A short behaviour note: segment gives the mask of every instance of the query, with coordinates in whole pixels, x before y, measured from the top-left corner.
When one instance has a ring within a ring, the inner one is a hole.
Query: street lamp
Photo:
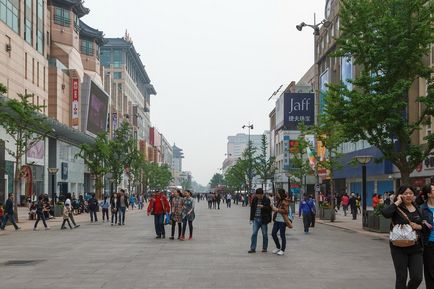
[[[57,168],[47,168],[47,169],[50,175],[51,173],[52,179],[52,195],[53,207],[55,204],[56,195],[55,188],[55,177],[59,169]]]
[[[367,209],[366,211],[367,205],[367,194],[366,177],[367,179],[366,172],[366,165],[371,161],[373,157],[368,155],[364,155],[366,156],[357,156],[355,157],[358,162],[362,165],[362,219],[363,227],[367,227]]]
[[[317,36],[318,35],[320,34],[320,26],[322,25],[327,28],[328,27],[331,25],[331,22],[327,20],[323,19],[320,23],[316,24],[314,20],[314,25],[310,24],[306,24],[305,22],[302,22],[298,25],[296,25],[296,29],[301,32],[304,27],[309,27],[313,29],[314,31],[314,33],[313,34]]]

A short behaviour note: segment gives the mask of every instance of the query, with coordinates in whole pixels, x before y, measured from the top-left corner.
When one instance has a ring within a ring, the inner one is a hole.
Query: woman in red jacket
[[[164,222],[163,224],[165,214],[170,212],[170,205],[168,200],[165,194],[161,191],[157,191],[154,198],[150,200],[147,210],[147,215],[151,214],[154,215],[154,222],[156,234],[156,239],[165,238],[165,233]]]

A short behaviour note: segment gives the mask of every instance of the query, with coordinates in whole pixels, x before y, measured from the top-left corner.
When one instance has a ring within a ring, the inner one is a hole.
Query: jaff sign
[[[71,116],[72,123],[72,127],[76,129],[78,129],[79,123],[79,80],[77,79],[73,79],[72,82],[72,118]]]
[[[284,128],[288,130],[298,130],[299,124],[303,123],[307,125],[314,125],[314,111],[315,113],[314,104],[314,93],[285,93],[277,100],[276,105],[276,129]]]

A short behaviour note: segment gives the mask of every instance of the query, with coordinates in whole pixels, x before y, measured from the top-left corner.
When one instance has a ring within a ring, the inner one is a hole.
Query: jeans
[[[251,245],[250,247],[252,250],[256,250],[257,242],[257,236],[259,229],[261,229],[263,238],[263,247],[262,245],[263,250],[267,250],[268,246],[268,243],[267,224],[262,224],[262,222],[261,218],[255,218],[253,221],[253,232],[251,238]]]
[[[231,200],[228,199],[227,202],[227,208],[231,208]]]
[[[119,207],[119,225],[121,224],[125,224],[125,217],[126,207]]]
[[[43,223],[45,228],[47,228],[47,226],[44,214],[42,213],[44,212],[39,212],[37,211],[36,213],[37,217],[36,221],[34,225],[35,230],[36,229],[38,224],[41,219]]]
[[[286,247],[286,238],[285,234],[286,230],[286,224],[283,222],[274,222],[272,230],[272,234],[271,234],[275,243],[277,249],[282,249],[280,250],[285,251]],[[277,232],[280,231],[280,236],[282,241],[282,245],[280,245],[278,237],[277,236]]]
[[[429,242],[429,243],[425,245],[424,250],[423,256],[424,262],[424,272],[426,287],[427,289],[432,288],[434,288],[434,242]]]
[[[110,209],[106,208],[103,208],[102,211],[102,218],[104,222],[106,218],[108,222],[109,221],[108,210]]]
[[[90,210],[90,216],[91,222],[94,222],[94,219],[96,223],[98,221],[97,216],[96,210]]]
[[[185,236],[186,229],[187,225],[187,221],[188,221],[189,230],[190,236],[191,238],[193,235],[193,221],[187,220],[188,219],[186,218],[183,219],[182,236]]]
[[[165,230],[163,222],[164,218],[164,214],[157,214],[155,215],[154,216],[154,220],[155,230],[156,234],[158,237],[165,236]]]
[[[311,224],[312,220],[311,222],[312,214],[310,213],[303,213],[303,220],[304,228],[304,232],[307,233],[309,232],[309,228]]]
[[[4,229],[6,225],[8,220],[10,220],[10,221],[13,225],[15,229],[15,230],[19,229],[19,228],[16,223],[14,214],[5,214],[3,217],[1,228],[1,230],[5,230]]]
[[[395,289],[414,289],[418,288],[422,281],[423,275],[423,256],[422,249],[418,250],[413,248],[408,248],[392,247],[391,245],[391,251],[392,259],[394,264],[396,276],[396,282]],[[407,271],[409,272],[410,278],[408,285],[407,284]]]

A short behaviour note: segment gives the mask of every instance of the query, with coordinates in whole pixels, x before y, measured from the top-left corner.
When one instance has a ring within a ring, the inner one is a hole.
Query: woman
[[[189,240],[191,240],[193,236],[193,221],[195,217],[194,208],[194,201],[192,197],[192,193],[188,190],[186,190],[185,193],[185,198],[183,203],[182,212],[182,220],[183,224],[182,233],[180,240],[185,240],[185,235],[187,223],[188,222],[190,237],[189,235]]]
[[[272,206],[272,211],[274,212],[273,217],[274,222],[272,230],[272,236],[276,246],[276,249],[273,250],[272,253],[283,257],[286,247],[286,238],[285,234],[286,230],[286,224],[284,220],[284,216],[288,216],[289,202],[283,189],[279,189],[277,196],[276,194],[277,202],[276,207]],[[282,243],[280,246],[279,240],[277,236],[277,231],[280,231],[280,235]]]
[[[424,265],[424,274],[426,287],[427,289],[434,288],[434,229],[433,231],[434,224],[433,220],[434,210],[434,185],[425,185],[422,190],[422,195],[424,195],[425,202],[421,206],[422,211],[424,219],[423,226],[424,228],[423,233],[424,251],[423,255]]]
[[[395,269],[396,277],[396,289],[417,289],[422,281],[423,263],[423,255],[422,242],[419,237],[414,245],[407,247],[400,247],[396,246],[390,242],[391,254]],[[423,220],[422,215],[414,203],[415,192],[412,187],[404,185],[399,188],[395,198],[395,202],[382,210],[383,217],[392,218],[392,224],[395,225],[409,224],[414,231],[419,235],[422,229],[422,224]],[[410,274],[410,280],[407,285],[407,269]]]
[[[33,230],[36,231],[39,221],[42,220],[45,229],[49,229],[48,225],[47,227],[45,216],[43,212],[44,206],[43,201],[43,197],[41,194],[38,198],[38,202],[36,206],[36,217],[37,215],[36,221],[35,221]]]
[[[172,221],[171,235],[170,240],[174,240],[175,229],[177,223],[178,229],[178,238],[176,239],[181,239],[182,221],[182,220],[183,198],[180,196],[181,192],[180,190],[176,190],[174,193],[174,197],[172,198],[171,205],[171,223]]]
[[[117,223],[117,217],[119,205],[116,192],[111,196],[110,200],[111,214],[111,227],[112,225]],[[113,222],[114,220],[114,224]]]

